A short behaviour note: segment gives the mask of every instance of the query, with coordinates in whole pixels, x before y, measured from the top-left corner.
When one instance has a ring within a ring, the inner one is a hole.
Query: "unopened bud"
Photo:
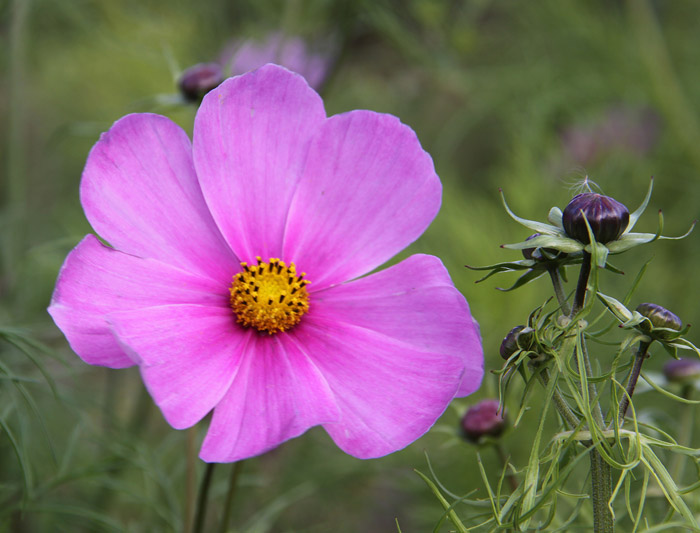
[[[223,80],[223,76],[221,66],[217,63],[201,63],[193,66],[185,70],[180,77],[178,84],[180,90],[182,94],[188,101],[195,102],[200,100],[207,93],[218,86]]]
[[[501,414],[499,411],[499,401],[494,399],[489,399],[481,401],[475,405],[469,408],[463,417],[461,423],[463,433],[466,439],[471,442],[476,443],[483,437],[497,437],[501,435],[506,426],[505,413]]]
[[[650,320],[653,327],[656,328],[666,328],[677,331],[682,330],[682,322],[680,318],[670,311],[656,304],[650,303],[642,303],[637,306],[636,311]]]
[[[591,243],[586,224],[586,219],[596,241],[603,244],[616,240],[620,237],[629,224],[629,211],[624,205],[610,197],[590,192],[576,195],[564,209],[562,221],[565,230],[568,236],[586,244]]]
[[[696,359],[687,359],[683,358],[678,360],[672,359],[666,363],[663,368],[663,372],[668,381],[682,383],[696,380],[696,379],[700,378],[700,360]]]
[[[499,351],[502,358],[506,360],[510,358],[516,351],[524,349],[529,350],[533,344],[533,330],[525,326],[521,325],[513,328],[504,338],[500,346]]]

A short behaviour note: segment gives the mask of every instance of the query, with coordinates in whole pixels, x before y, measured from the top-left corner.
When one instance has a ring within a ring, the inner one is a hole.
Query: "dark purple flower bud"
[[[650,320],[654,328],[666,328],[678,331],[682,329],[682,321],[678,316],[666,309],[658,305],[651,303],[642,303],[637,306],[636,311]]]
[[[499,401],[494,399],[486,399],[469,408],[463,417],[461,423],[463,434],[466,439],[473,443],[477,443],[484,436],[497,437],[501,435],[506,425],[505,412],[502,417],[499,408]]]
[[[618,239],[627,227],[629,223],[629,211],[624,205],[610,197],[591,192],[576,195],[569,203],[563,211],[563,226],[568,236],[586,244],[590,242],[589,236],[586,224],[586,219],[590,226],[594,237],[597,242],[604,244]]]
[[[517,350],[522,349],[529,350],[533,344],[533,330],[525,326],[521,325],[513,328],[504,338],[499,349],[499,352],[502,358],[506,360],[510,358]]]
[[[663,370],[665,377],[671,382],[688,382],[700,378],[700,360],[696,359],[682,359],[677,360],[673,359],[669,361],[664,365]]]
[[[217,63],[201,63],[193,66],[185,70],[180,77],[178,84],[180,90],[182,94],[188,101],[195,102],[200,100],[207,93],[218,86],[223,80],[223,76],[221,66]]]

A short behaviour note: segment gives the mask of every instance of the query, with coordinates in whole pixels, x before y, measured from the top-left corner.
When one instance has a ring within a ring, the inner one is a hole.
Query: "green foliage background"
[[[2,225],[0,290],[0,531],[180,531],[186,498],[186,433],[169,428],[143,391],[137,370],[114,371],[86,366],[71,351],[45,311],[64,255],[90,230],[79,205],[78,184],[87,153],[100,134],[126,112],[154,110],[154,96],[173,93],[178,72],[191,64],[215,59],[230,39],[264,38],[272,30],[302,36],[313,43],[333,37],[341,50],[322,93],[329,114],[360,108],[395,114],[415,129],[444,183],[443,209],[425,235],[404,254],[422,252],[440,255],[480,321],[488,370],[501,367],[498,347],[503,336],[551,294],[544,278],[513,293],[495,292],[495,286],[509,286],[516,278],[474,283],[480,276],[463,267],[520,258],[498,245],[523,240],[528,234],[504,214],[497,190],[502,187],[513,210],[527,218],[544,220],[551,205],[566,206],[574,182],[587,175],[632,210],[642,201],[651,174],[657,179],[652,203],[635,230],[655,232],[657,208],[665,210],[667,235],[682,234],[700,212],[700,48],[696,31],[700,5],[690,0],[660,1],[519,2],[424,0],[187,1],[183,0],[5,0],[0,6],[0,221]],[[345,456],[319,428],[245,465],[233,514],[234,531],[394,532],[397,518],[404,532],[433,530],[443,511],[412,468],[425,469],[425,449],[441,481],[457,494],[483,490],[474,449],[458,439],[458,416],[476,399],[496,395],[496,380],[488,374],[479,393],[454,405],[427,436],[391,457],[365,462]],[[642,263],[654,257],[634,304],[649,300],[671,309],[687,323],[700,324],[698,269],[700,245],[696,234],[685,240],[653,243],[612,260],[629,275],[605,279],[604,292],[624,294]],[[611,142],[583,162],[569,155],[561,133],[571,127],[594,130],[613,109],[649,110],[657,117],[655,141],[643,152]],[[515,464],[526,462],[537,413],[529,413],[504,439]],[[228,468],[219,467],[214,482],[210,516],[212,528],[221,514]],[[638,403],[663,426],[668,404],[646,393]],[[189,130],[194,108],[168,113]],[[667,357],[657,349],[647,369],[658,371]],[[484,451],[487,468],[498,468],[496,458]],[[207,424],[199,424],[197,438],[201,440]]]

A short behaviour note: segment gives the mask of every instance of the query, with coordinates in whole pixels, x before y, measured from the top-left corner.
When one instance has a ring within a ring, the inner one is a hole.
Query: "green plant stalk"
[[[226,533],[228,530],[228,524],[230,520],[231,509],[238,484],[238,480],[240,476],[244,462],[245,461],[238,461],[232,465],[228,489],[224,506],[224,512],[219,529],[220,533]]]
[[[628,0],[627,5],[630,21],[637,35],[639,46],[639,60],[646,66],[659,107],[666,116],[670,125],[681,142],[696,167],[700,169],[700,154],[696,148],[700,142],[700,128],[694,112],[689,114],[688,110],[693,108],[687,97],[680,80],[673,66],[662,30],[654,13],[654,8],[648,0]]]
[[[192,528],[192,533],[202,533],[204,530],[209,491],[211,484],[214,469],[217,463],[207,463],[205,471],[199,488],[199,492],[197,502],[197,508],[194,522]]]
[[[194,509],[196,474],[195,468],[196,460],[196,431],[193,426],[186,431],[186,454],[185,477],[184,514],[183,521],[184,525],[183,530],[187,532],[193,519]]]
[[[583,307],[587,290],[587,285],[591,270],[591,254],[584,251],[581,266],[579,277],[574,298],[574,302],[569,316],[572,320]]]
[[[614,521],[609,505],[612,494],[612,478],[610,465],[606,462],[595,447],[590,454],[592,498],[594,521],[594,533],[610,533],[614,531]],[[588,283],[591,271],[591,254],[584,251],[576,290],[570,316],[572,320],[584,306]],[[590,401],[594,402],[593,408],[593,418],[601,430],[605,429],[603,416],[598,399],[597,391],[594,383],[588,380],[588,394]],[[592,375],[592,368],[584,336],[580,335],[580,346],[575,347],[580,353],[584,368],[579,368],[579,373],[584,372],[588,378]]]
[[[591,474],[592,484],[592,496],[594,523],[594,533],[610,533],[614,532],[614,521],[613,516],[609,507],[609,502],[612,494],[611,471],[611,467],[603,458],[596,448],[590,451]]]
[[[24,169],[25,157],[24,139],[26,130],[25,109],[26,90],[24,86],[24,67],[26,60],[25,46],[31,0],[16,0],[11,4],[10,13],[9,36],[8,95],[7,148],[6,168],[7,172],[6,209],[10,219],[11,230],[5,232],[6,248],[3,258],[3,270],[7,278],[6,282],[12,286],[17,271],[21,245],[25,231],[24,218],[26,214],[27,198],[26,174]]]
[[[558,412],[569,428],[573,430],[578,427],[580,421],[576,415],[574,414],[569,405],[560,393],[559,389],[555,386],[553,397],[554,404]],[[546,389],[550,379],[548,369],[544,368],[539,374],[539,380]]]
[[[500,442],[496,442],[492,445],[504,469],[508,470],[508,456],[505,451],[502,444]],[[512,471],[508,471],[506,475],[511,491],[511,492],[515,492],[518,488],[519,484],[515,476]]]
[[[555,386],[553,398],[557,411],[570,429],[574,429],[579,425],[580,421],[563,397],[557,386]],[[552,284],[554,292],[563,314],[569,315],[571,312],[561,281],[558,268],[555,265],[547,268]],[[539,379],[546,389],[550,379],[548,369],[544,368],[539,374]]]
[[[620,401],[618,416],[618,419],[621,425],[628,409],[630,400],[634,392],[641,371],[642,365],[647,356],[648,349],[651,343],[643,341],[639,343],[638,350],[636,354],[634,363],[629,375],[626,387],[626,393]]]
[[[557,300],[564,315],[569,315],[571,311],[564,292],[561,281],[561,278],[557,267],[548,267],[547,270],[549,274]]]

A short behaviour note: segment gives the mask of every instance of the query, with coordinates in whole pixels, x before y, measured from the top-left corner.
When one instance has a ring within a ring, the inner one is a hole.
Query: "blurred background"
[[[144,392],[136,369],[117,371],[89,367],[74,355],[46,312],[58,270],[69,250],[90,230],[77,198],[81,172],[90,147],[115,120],[130,112],[150,111],[166,114],[190,131],[197,105],[182,103],[176,82],[185,68],[201,62],[218,62],[226,76],[259,66],[255,62],[279,61],[307,76],[322,94],[329,115],[359,108],[391,113],[413,128],[433,159],[444,186],[443,208],[428,232],[398,259],[417,252],[440,255],[480,323],[488,370],[501,368],[498,350],[502,337],[552,294],[545,277],[511,293],[495,290],[513,284],[516,276],[495,277],[475,286],[480,275],[463,267],[520,259],[519,252],[500,249],[499,244],[522,241],[530,233],[505,215],[498,192],[500,186],[514,211],[525,218],[544,220],[551,206],[565,207],[575,185],[587,176],[632,211],[642,202],[652,174],[656,183],[650,206],[635,230],[655,233],[658,209],[664,209],[666,235],[681,235],[700,214],[700,40],[697,32],[700,4],[691,0],[657,1],[518,2],[427,0],[207,0],[195,3],[184,0],[2,0],[0,10],[0,531],[178,531],[187,512],[187,433],[170,429]],[[396,531],[396,519],[404,532],[434,530],[443,509],[413,469],[428,472],[426,452],[441,483],[458,495],[485,496],[473,447],[459,438],[459,417],[477,399],[497,396],[496,378],[488,373],[479,394],[455,402],[430,433],[405,450],[383,459],[362,462],[343,454],[319,428],[245,464],[232,516],[233,531],[366,532]],[[673,311],[686,323],[700,324],[698,268],[700,248],[697,233],[682,241],[659,241],[610,259],[626,276],[605,275],[603,291],[622,298],[642,265],[652,261],[632,303],[655,302]],[[518,427],[507,431],[503,444],[515,465],[525,463],[536,413],[526,413]],[[211,529],[221,516],[229,466],[216,470],[210,509]],[[639,396],[639,404],[663,426],[663,402],[651,393]],[[499,470],[497,456],[485,448],[481,454],[491,474]],[[647,365],[658,372],[668,357],[657,349]],[[615,350],[601,345],[592,355],[603,363]],[[193,436],[198,447],[207,425],[201,422]],[[461,517],[476,511],[458,506]]]

